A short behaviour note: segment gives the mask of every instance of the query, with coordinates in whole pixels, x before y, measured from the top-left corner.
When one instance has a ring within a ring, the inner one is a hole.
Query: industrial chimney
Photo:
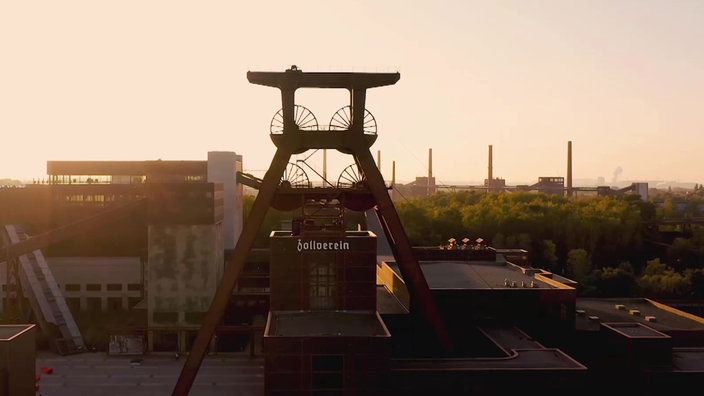
[[[395,161],[392,161],[392,176],[391,183],[392,187],[395,186]]]
[[[568,140],[567,166],[567,194],[568,198],[573,196],[572,175],[572,142]]]
[[[428,169],[427,190],[427,194],[425,195],[430,196],[432,190],[431,186],[432,174],[432,148],[430,148],[429,151],[429,162]]]
[[[396,181],[395,172],[396,174],[395,167],[395,161],[392,161],[392,174],[391,185],[391,189],[390,191],[392,200],[396,199],[395,198],[395,179]]]
[[[488,148],[488,186],[492,186],[493,174],[493,166],[492,149],[492,145],[489,145]]]
[[[429,151],[429,157],[428,174],[428,175],[429,180],[432,176],[432,148],[430,148]]]
[[[322,177],[325,183],[327,180],[327,150],[324,149],[323,152],[323,172]]]

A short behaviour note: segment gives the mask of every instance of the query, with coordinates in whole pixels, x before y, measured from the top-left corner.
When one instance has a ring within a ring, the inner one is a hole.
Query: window
[[[102,311],[102,302],[100,297],[87,297],[86,300],[86,308],[88,311],[92,311],[96,312],[98,311]]]
[[[100,284],[87,284],[86,286],[86,290],[89,291],[101,291],[102,287],[102,285]]]
[[[80,284],[66,284],[65,287],[65,291],[80,291],[81,289]]]
[[[140,284],[135,284],[131,283],[127,285],[127,290],[130,291],[141,291],[142,289],[142,288]]]
[[[107,290],[110,291],[121,291],[122,289],[122,284],[118,284],[110,283],[112,284],[107,284]]]
[[[319,371],[343,371],[344,360],[342,355],[313,355],[311,363],[312,371],[316,372]]]
[[[309,287],[310,309],[315,310],[334,309],[335,305],[337,292],[334,256],[322,254],[317,256],[308,256],[310,266],[309,279],[310,289]]]
[[[343,370],[344,368],[344,359],[342,355],[314,355],[311,357],[312,379],[312,386],[314,390],[319,390],[323,389],[330,390],[341,390],[344,386]]]
[[[174,331],[154,331],[153,346],[153,350],[156,352],[173,352],[178,351],[178,333]]]
[[[203,321],[205,314],[204,312],[185,312],[185,322],[192,324],[201,324]]]
[[[142,299],[141,297],[128,297],[128,309],[134,309],[135,307]]]
[[[153,321],[159,323],[176,323],[178,320],[178,312],[153,312]]]
[[[75,314],[75,313],[79,312],[81,308],[80,305],[80,297],[67,297],[65,300],[70,311]]]
[[[108,297],[107,300],[107,310],[110,312],[122,311],[123,309],[122,302],[122,298],[120,297]]]

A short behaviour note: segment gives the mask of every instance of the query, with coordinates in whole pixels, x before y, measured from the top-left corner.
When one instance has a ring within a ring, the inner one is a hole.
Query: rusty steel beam
[[[290,89],[294,90],[298,88],[339,88],[365,90],[365,89],[390,85],[395,84],[400,78],[400,73],[370,73],[348,72],[303,72],[292,67],[285,72],[255,72],[251,71],[247,72],[248,81],[253,84],[279,88],[283,90]]]
[[[365,174],[368,182],[368,186],[377,201],[377,210],[381,215],[382,227],[387,228],[391,237],[389,241],[396,260],[411,297],[411,310],[416,306],[435,332],[442,346],[449,352],[452,348],[449,335],[440,315],[431,292],[421,268],[412,250],[411,245],[399,216],[387,190],[382,176],[379,170],[375,165],[373,157],[367,149],[355,153],[355,158]]]

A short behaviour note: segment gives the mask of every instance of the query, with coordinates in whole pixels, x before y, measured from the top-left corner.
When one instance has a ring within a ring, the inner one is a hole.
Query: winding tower
[[[247,72],[249,83],[280,89],[282,106],[270,122],[270,136],[277,149],[263,180],[255,182],[259,191],[234,251],[234,260],[227,266],[173,391],[173,395],[186,395],[191,388],[216,328],[221,322],[234,287],[269,208],[288,211],[300,209],[300,216],[292,220],[292,229],[289,233],[271,232],[272,247],[284,252],[296,248],[296,244],[308,248],[316,245],[333,247],[359,243],[362,250],[367,249],[364,262],[368,263],[368,247],[371,246],[373,257],[365,276],[373,291],[361,299],[349,298],[350,292],[332,300],[324,298],[329,294],[317,284],[298,285],[297,293],[301,296],[295,304],[288,303],[291,299],[275,290],[277,279],[272,261],[271,309],[338,312],[343,311],[375,310],[375,267],[376,243],[356,242],[357,238],[374,234],[349,232],[345,223],[345,209],[356,211],[375,211],[411,296],[410,313],[417,316],[438,338],[439,344],[447,350],[451,349],[449,338],[426,281],[370,149],[377,139],[376,119],[366,108],[366,93],[368,89],[396,84],[400,77],[400,73],[305,72],[294,66],[283,72]],[[291,162],[291,157],[312,150],[335,150],[352,157],[353,163],[342,171],[335,183],[323,177],[323,186],[313,186],[301,162]],[[322,127],[309,109],[296,103],[296,90],[300,88],[343,89],[349,91],[349,103],[334,113],[328,126]],[[338,323],[340,318],[320,317],[307,323],[322,324],[327,320]],[[307,260],[314,261],[331,252],[313,252]],[[302,293],[300,289],[318,287],[318,292]],[[290,290],[291,286],[282,284],[277,290]],[[329,272],[317,272],[318,278],[325,278]],[[331,259],[346,266],[346,259]],[[322,358],[321,363],[330,363],[329,356]],[[281,321],[297,319],[290,317],[280,317]],[[349,257],[351,253],[343,253],[336,257]],[[272,260],[276,260],[276,253],[272,251]],[[270,311],[269,322],[273,319]]]

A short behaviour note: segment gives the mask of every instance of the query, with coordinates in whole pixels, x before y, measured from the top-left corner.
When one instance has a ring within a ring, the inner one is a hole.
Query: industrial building
[[[505,178],[494,177],[493,166],[493,145],[488,145],[488,174],[481,185],[462,185],[438,183],[432,173],[432,149],[429,149],[428,175],[416,177],[414,181],[405,184],[395,183],[395,163],[392,169],[391,196],[394,201],[407,200],[411,198],[428,197],[440,191],[480,191],[494,193],[518,191],[543,193],[544,194],[569,197],[600,196],[631,194],[636,194],[643,200],[648,200],[648,182],[636,182],[624,187],[617,187],[605,185],[593,186],[574,186],[572,164],[572,141],[567,141],[567,166],[566,177],[560,176],[539,176],[537,182],[530,184],[507,185]]]
[[[278,149],[263,180],[242,174],[242,157],[230,152],[209,152],[207,161],[86,162],[48,162],[49,182],[0,191],[0,221],[4,226],[0,260],[6,262],[4,318],[21,321],[30,310],[41,329],[56,340],[53,346],[58,353],[83,353],[87,348],[70,317],[76,309],[108,311],[124,307],[141,312],[144,320],[123,337],[143,337],[141,354],[184,352],[187,357],[172,394],[187,395],[208,350],[226,351],[225,344],[247,346],[264,356],[264,394],[494,394],[532,392],[591,394],[606,389],[646,394],[665,391],[673,385],[695,387],[704,375],[704,319],[647,299],[611,300],[578,299],[574,281],[521,264],[520,252],[498,251],[487,245],[473,250],[411,247],[387,187],[368,149],[376,139],[376,124],[365,106],[367,89],[392,85],[401,77],[398,73],[305,73],[293,66],[284,72],[248,72],[249,82],[281,90],[282,106],[271,122],[270,137]],[[353,157],[352,176],[343,182],[317,188],[288,162],[291,155],[311,149],[334,149]],[[329,130],[302,123],[308,110],[295,104],[295,91],[300,88],[347,89],[351,101],[332,117]],[[269,231],[269,249],[252,249],[268,208],[292,212],[290,226]],[[244,224],[242,202],[243,183],[258,189],[257,197]],[[347,227],[350,213],[364,213],[366,225]],[[564,179],[547,180],[551,187],[564,189]],[[430,171],[425,188],[435,184]]]
[[[189,334],[197,330],[225,264],[225,250],[233,248],[242,226],[242,206],[242,186],[236,183],[236,173],[242,170],[242,157],[232,152],[209,152],[207,161],[51,161],[47,163],[48,182],[0,191],[0,217],[5,227],[5,240],[10,243],[37,244],[23,247],[27,252],[3,267],[3,303],[5,317],[27,317],[27,311],[31,311],[44,330],[74,328],[51,336],[56,345],[69,343],[67,351],[80,352],[85,346],[72,320],[72,311],[102,311],[139,310],[143,319],[133,327],[144,337],[145,351],[164,350],[187,351]]]

